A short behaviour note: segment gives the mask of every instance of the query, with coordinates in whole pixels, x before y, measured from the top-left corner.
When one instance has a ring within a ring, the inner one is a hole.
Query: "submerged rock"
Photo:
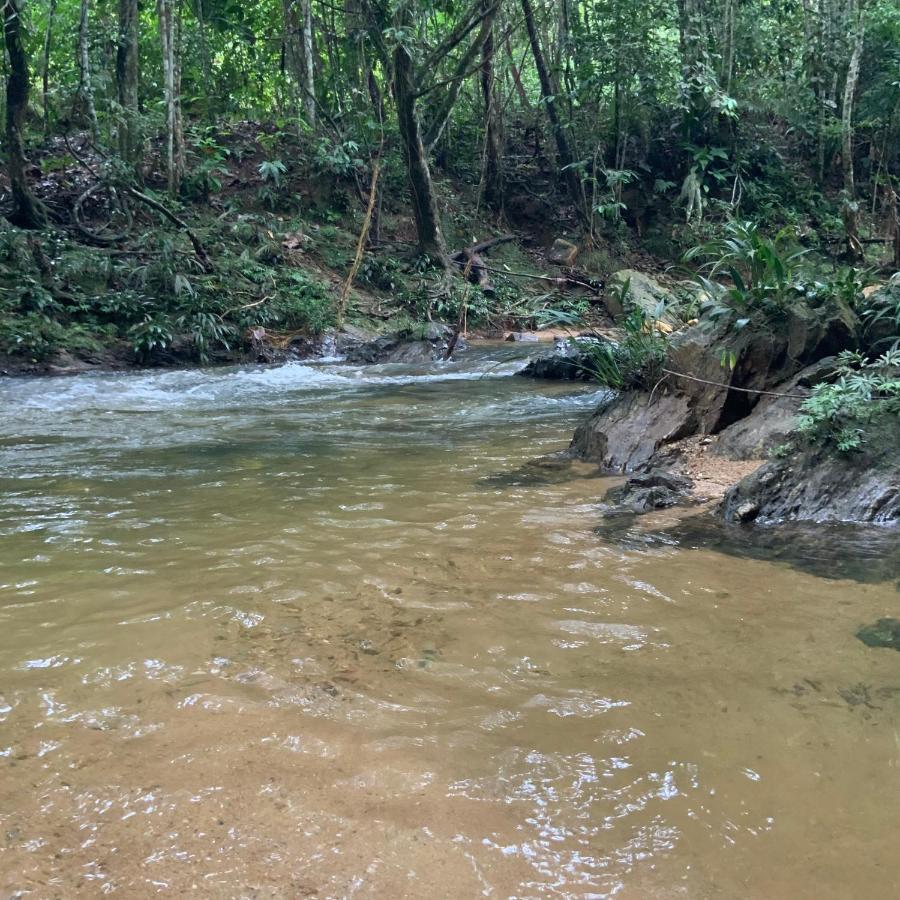
[[[900,651],[900,620],[888,617],[880,619],[874,623],[860,628],[856,633],[856,637],[868,647],[877,648],[889,648]]]
[[[661,470],[653,470],[630,478],[625,484],[608,490],[603,500],[612,507],[607,513],[631,512],[640,514],[655,509],[669,508],[684,503],[690,497],[693,484],[689,478]]]
[[[862,450],[841,454],[829,447],[815,446],[797,450],[789,458],[772,460],[731,488],[723,501],[722,512],[726,520],[733,522],[769,522],[792,521],[868,523],[883,525],[897,524],[900,517],[900,421],[872,429]],[[748,516],[745,511],[755,507],[755,514]]]

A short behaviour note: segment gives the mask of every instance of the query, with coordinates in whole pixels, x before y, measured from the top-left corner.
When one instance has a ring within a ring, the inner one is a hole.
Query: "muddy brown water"
[[[520,363],[490,351],[448,366],[355,369],[334,365],[4,381],[0,386],[0,773],[0,897],[76,896],[357,897],[891,898],[900,895],[900,652],[867,648],[853,636],[860,624],[899,612],[896,580],[825,579],[788,564],[668,543],[621,544],[595,531],[605,482],[582,470],[560,483],[497,477],[562,446],[599,397],[593,388],[539,384],[509,376]]]

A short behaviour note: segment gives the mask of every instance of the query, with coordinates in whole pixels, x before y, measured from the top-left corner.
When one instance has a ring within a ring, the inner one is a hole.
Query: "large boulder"
[[[754,458],[780,443],[791,429],[800,398],[779,404],[767,392],[807,396],[810,387],[823,376],[820,368],[803,371],[823,358],[854,346],[858,336],[855,315],[845,306],[838,304],[816,309],[799,304],[785,312],[781,322],[753,323],[736,330],[729,319],[703,320],[697,325],[680,331],[670,338],[665,362],[666,380],[652,391],[638,390],[625,392],[611,404],[602,406],[576,433],[571,449],[576,456],[597,462],[609,472],[633,472],[649,466],[665,445],[693,435],[716,435],[727,432],[721,443],[721,454],[736,459]],[[762,402],[758,417],[747,419]]]
[[[689,397],[702,433],[715,434],[749,415],[764,395],[754,392],[775,390],[786,384],[803,369],[825,357],[855,346],[858,336],[855,315],[842,303],[816,309],[799,303],[791,306],[780,322],[753,323],[736,332],[727,320],[705,321],[674,336],[670,343],[666,368],[680,374],[672,378],[673,387]]]
[[[785,521],[846,522],[881,524],[897,524],[900,519],[900,430],[900,422],[893,421],[870,430],[863,450],[840,454],[831,448],[817,445],[799,449],[788,458],[772,460],[730,489],[723,502],[722,511],[727,521],[746,523],[752,521],[765,523]]]
[[[613,273],[607,282],[604,301],[607,311],[614,321],[618,323],[622,321],[631,308],[637,307],[650,319],[657,319],[671,328],[679,327],[680,319],[677,312],[678,300],[674,293],[651,276],[633,269],[625,269]],[[628,289],[623,298],[624,287],[627,283]]]
[[[603,405],[576,430],[570,450],[578,458],[596,462],[606,471],[616,473],[630,473],[646,468],[659,450],[666,445],[696,432],[697,422],[688,397],[679,393],[629,391],[618,395]]]

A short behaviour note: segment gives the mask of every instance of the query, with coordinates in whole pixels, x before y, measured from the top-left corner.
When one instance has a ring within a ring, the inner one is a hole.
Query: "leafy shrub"
[[[613,342],[599,335],[591,335],[591,340],[576,340],[578,350],[586,357],[583,367],[597,380],[610,387],[618,389],[633,387],[652,388],[660,378],[665,361],[667,343],[665,337],[658,329],[656,320],[645,313],[642,309],[635,307],[627,315],[622,324],[624,335],[620,341]]]
[[[0,351],[11,356],[25,356],[35,361],[40,361],[49,357],[60,345],[64,332],[63,327],[56,321],[38,312],[32,312],[22,315],[3,315],[0,319]]]
[[[867,431],[872,425],[900,415],[900,350],[894,349],[873,360],[851,350],[839,354],[835,381],[818,385],[813,388],[811,396],[802,403],[796,429],[799,435],[809,441],[826,443],[843,452],[858,449],[864,443]]]
[[[790,301],[796,298],[799,263],[805,251],[790,252],[786,246],[792,230],[783,228],[773,239],[766,238],[754,222],[735,222],[726,224],[726,237],[693,248],[684,255],[683,260],[687,264],[698,259],[703,261],[700,270],[693,274],[694,279],[713,301],[724,307],[748,314],[760,312],[768,316],[781,314]],[[725,275],[732,284],[727,285],[715,280]]]
[[[147,318],[128,329],[128,337],[137,356],[143,361],[149,361],[154,351],[164,349],[170,345],[174,337],[173,326],[168,316],[158,314]]]
[[[900,344],[900,276],[894,275],[888,285],[873,295],[870,302],[862,311],[861,315],[866,331],[871,335],[878,335],[876,345],[890,344],[896,347]]]

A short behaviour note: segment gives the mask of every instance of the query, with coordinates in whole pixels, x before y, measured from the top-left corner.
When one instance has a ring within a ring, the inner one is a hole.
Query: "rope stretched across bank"
[[[696,382],[729,389],[750,394],[773,396],[783,398],[802,400],[808,399],[808,395],[791,394],[765,390],[761,390],[738,387],[725,383],[708,380],[670,370],[663,368],[661,371],[668,375],[687,379]]]

